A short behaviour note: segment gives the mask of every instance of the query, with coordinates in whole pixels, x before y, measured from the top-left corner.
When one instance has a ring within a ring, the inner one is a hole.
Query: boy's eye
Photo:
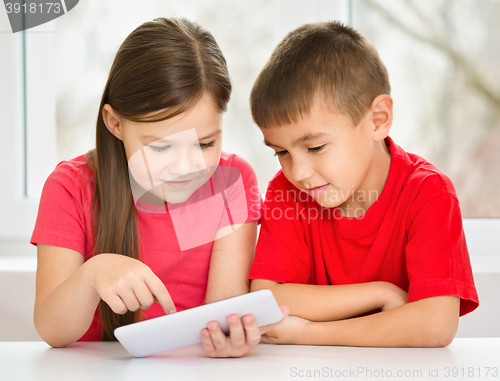
[[[198,146],[203,150],[207,149],[214,146],[215,144],[215,140],[212,141],[208,143],[198,143],[197,146]]]
[[[326,143],[325,145],[314,147],[308,148],[308,152],[318,152],[322,150],[325,147]],[[277,156],[283,156],[289,152],[285,150],[281,151],[275,151],[274,155]]]
[[[148,146],[149,148],[156,152],[162,152],[167,150],[172,146],[170,145],[165,146],[161,147],[160,147],[149,145]]]
[[[325,146],[326,145],[322,145],[322,146],[313,147],[309,148],[308,149],[309,152],[318,152],[322,150]]]

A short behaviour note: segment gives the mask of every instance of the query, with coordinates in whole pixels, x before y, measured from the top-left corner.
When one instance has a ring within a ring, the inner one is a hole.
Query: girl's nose
[[[192,153],[186,152],[186,150],[180,150],[176,154],[171,157],[168,165],[168,169],[171,175],[175,177],[180,177],[193,172],[194,168],[193,169],[194,158],[192,157]]]
[[[186,147],[183,147],[173,154],[171,158],[169,158],[168,169],[170,173],[173,177],[180,177],[198,171],[202,170],[206,168],[206,166],[203,154],[198,150],[194,149],[190,149]]]

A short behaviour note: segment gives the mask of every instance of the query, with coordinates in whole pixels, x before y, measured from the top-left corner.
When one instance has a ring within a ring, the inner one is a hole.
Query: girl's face
[[[222,113],[210,97],[206,94],[193,107],[181,114],[166,120],[157,122],[134,122],[119,117],[120,135],[114,134],[123,141],[128,161],[133,195],[136,199],[140,199],[145,193],[152,194],[158,198],[169,203],[180,203],[185,201],[201,186],[208,180],[218,165],[221,153],[222,127]]]

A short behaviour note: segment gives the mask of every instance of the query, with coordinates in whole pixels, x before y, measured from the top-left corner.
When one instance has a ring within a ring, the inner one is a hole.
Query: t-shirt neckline
[[[339,215],[338,208],[335,207],[332,214],[334,220],[334,227],[337,233],[348,235],[362,235],[368,233],[380,224],[390,205],[397,190],[401,188],[405,176],[402,175],[407,171],[408,162],[405,158],[407,154],[388,136],[385,141],[391,156],[391,161],[387,179],[383,189],[379,197],[370,207],[362,217],[346,217]]]

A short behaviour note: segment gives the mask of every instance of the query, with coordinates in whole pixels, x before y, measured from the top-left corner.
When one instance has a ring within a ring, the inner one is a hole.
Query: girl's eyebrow
[[[220,135],[222,131],[221,129],[218,129],[216,130],[210,134],[204,137],[198,139],[201,141],[212,138],[213,137]]]
[[[141,141],[145,144],[147,144],[158,141],[159,142],[164,143],[168,143],[168,136],[166,137],[160,137],[153,135],[144,135],[140,137]],[[199,141],[201,141],[220,135],[222,131],[221,129],[218,129],[204,137],[199,139]]]

